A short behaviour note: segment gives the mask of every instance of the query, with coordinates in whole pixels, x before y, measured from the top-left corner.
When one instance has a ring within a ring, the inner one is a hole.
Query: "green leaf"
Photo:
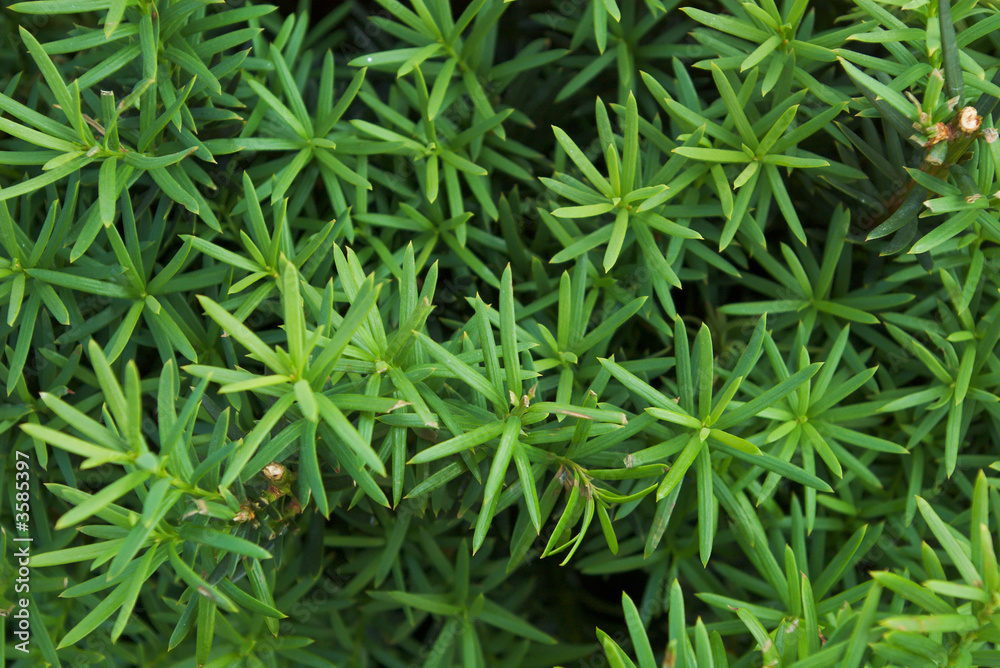
[[[952,216],[945,222],[936,227],[913,245],[908,253],[914,255],[930,251],[961,233],[973,224],[978,214],[978,210],[970,210]]]
[[[123,463],[130,460],[129,455],[113,450],[107,449],[68,435],[54,429],[35,424],[21,424],[22,430],[30,436],[87,459],[95,466],[99,463],[112,462]]]
[[[458,606],[447,602],[446,595],[434,594],[420,594],[401,591],[369,591],[368,595],[377,600],[393,601],[402,605],[426,611],[437,615],[450,616],[459,614],[462,609]]]
[[[726,73],[713,62],[710,65],[713,78],[728,111],[744,144],[752,151],[756,151],[759,141],[744,110],[744,104],[739,100],[728,79]]]
[[[277,373],[287,373],[288,371],[278,355],[255,334],[242,323],[237,320],[227,311],[215,302],[207,297],[199,295],[198,299],[206,313],[210,317],[231,336],[267,366]]]
[[[948,525],[944,523],[926,500],[918,496],[917,501],[918,509],[934,535],[938,540],[967,584],[974,586],[981,586],[982,577],[971,562],[968,549],[957,541]]]
[[[176,550],[175,543],[171,542],[167,546],[168,555],[170,562],[178,576],[199,593],[229,612],[235,613],[239,610],[231,600],[194,571],[190,566],[181,559]]]
[[[610,551],[617,556],[619,545],[610,519],[606,510],[603,502],[599,502],[595,505],[604,536]]]
[[[741,151],[722,149],[691,147],[683,147],[674,148],[672,152],[690,158],[716,163],[747,163],[751,161],[751,157]]]
[[[303,426],[299,442],[300,472],[301,481],[311,493],[319,510],[323,516],[328,518],[330,512],[329,503],[323,482],[320,466],[318,459],[316,435],[317,427],[316,421],[310,421]]]
[[[147,172],[168,197],[185,207],[189,211],[197,214],[200,210],[200,206],[197,200],[187,191],[182,187],[171,173],[164,167],[149,169]]]
[[[837,58],[855,84],[872,104],[893,127],[905,137],[909,137],[912,133],[912,126],[914,108],[903,95],[864,73],[842,57]]]
[[[614,210],[614,205],[608,201],[604,203],[578,206],[556,208],[551,214],[557,217],[574,219],[591,217],[603,214]]]
[[[603,267],[606,272],[610,272],[617,260],[625,239],[626,234],[628,230],[629,212],[624,209],[620,209],[616,215],[616,218],[606,250],[603,262]]]
[[[657,502],[669,495],[674,488],[679,485],[685,474],[693,463],[706,442],[693,434],[689,439],[683,450],[675,460],[667,474],[657,490],[656,498]]]
[[[473,554],[481,547],[493,518],[497,501],[504,482],[504,478],[515,448],[521,427],[521,419],[512,415],[507,420],[500,438],[500,443],[492,462],[489,474],[484,484],[484,497],[482,510],[477,520],[473,540]]]
[[[948,98],[957,98],[960,106],[963,100],[964,84],[959,48],[956,39],[955,24],[952,18],[951,7],[951,0],[938,0],[937,6],[944,81],[947,90]]]
[[[571,491],[563,511],[551,535],[541,556],[544,557],[550,553],[556,545],[558,541],[569,527],[571,522],[579,500],[581,486],[578,479],[574,477]]]
[[[707,565],[713,548],[717,526],[717,503],[713,494],[713,488],[711,454],[707,448],[701,448],[695,461],[698,486],[698,516],[699,550],[702,564]]]
[[[523,445],[515,441],[513,452],[513,456],[521,484],[525,501],[525,505],[537,535],[541,531],[540,508],[539,501],[533,472]]]
[[[291,104],[293,113],[300,126],[304,129],[306,138],[314,136],[314,131],[312,121],[301,95],[283,56],[273,43],[269,55],[269,59],[274,66],[277,77],[286,98]]]
[[[623,591],[622,596],[622,602],[626,623],[632,643],[637,655],[639,668],[656,668],[655,658],[646,632],[638,611],[632,600]]]
[[[698,22],[725,33],[730,34],[753,43],[759,43],[764,41],[768,38],[768,34],[745,21],[721,14],[708,12],[698,9],[686,7],[681,10],[691,18]]]
[[[0,130],[35,145],[61,152],[70,156],[75,156],[81,153],[81,145],[51,135],[44,132],[40,132],[6,119],[0,118]]]
[[[623,132],[625,142],[623,154],[622,193],[628,193],[634,190],[636,175],[641,174],[640,156],[638,139],[639,135],[639,121],[637,103],[634,96],[630,91],[626,104],[625,122]],[[612,4],[614,0],[607,0]]]
[[[315,394],[320,415],[342,442],[355,452],[361,460],[380,476],[386,476],[384,464],[367,440],[363,438],[355,427],[334,404],[329,398],[321,394]]]
[[[604,318],[601,323],[571,347],[560,344],[560,348],[566,348],[579,357],[583,356],[586,352],[621,328],[627,322],[642,308],[646,301],[646,297],[639,297],[626,304],[609,316]],[[562,322],[562,317],[560,317],[560,325]]]
[[[266,550],[258,545],[240,537],[208,527],[197,526],[186,522],[178,528],[178,536],[183,539],[195,542],[221,551],[226,553],[230,552],[257,559],[269,559],[272,555]]]
[[[876,582],[872,582],[848,640],[845,655],[840,665],[846,668],[860,668],[867,648],[869,630],[874,622],[881,593],[881,586]]]
[[[329,341],[325,344],[322,352],[314,359],[310,365],[307,379],[312,383],[319,379],[328,376],[350,342],[366,322],[380,294],[380,289],[374,285],[373,277],[369,277],[364,280],[353,300],[349,309]]]
[[[948,615],[917,615],[888,617],[879,621],[879,624],[895,631],[923,633],[958,633],[963,634],[979,630],[981,624],[974,615],[952,614]]]
[[[553,131],[559,144],[570,158],[597,190],[607,197],[612,197],[613,193],[610,184],[605,177],[598,172],[592,163],[566,133],[558,127],[553,126]]]
[[[781,43],[781,38],[777,35],[773,35],[767,39],[756,49],[744,59],[740,66],[740,72],[743,72],[757,65],[773,52]]]
[[[167,555],[156,547],[147,550],[130,575],[122,584],[125,588],[125,597],[119,610],[119,614],[110,635],[113,643],[117,640],[124,631],[131,617],[136,602],[145,582],[152,572],[167,559]]]
[[[62,638],[57,648],[71,647],[90,634],[124,604],[128,593],[128,582],[123,582],[109,595],[105,597],[75,626]]]
[[[276,113],[279,118],[302,139],[308,141],[312,135],[304,123],[267,88],[255,80],[248,77],[245,81],[266,106]]]
[[[495,404],[506,405],[504,399],[497,391],[485,378],[422,332],[414,331],[414,335],[427,347],[429,353],[446,367],[458,378]]]
[[[556,644],[557,640],[551,636],[539,630],[502,606],[486,598],[482,611],[479,614],[478,619],[487,624],[535,642],[552,645]]]
[[[827,564],[823,571],[815,580],[812,588],[814,595],[818,598],[823,598],[841,578],[845,570],[854,558],[867,532],[867,524],[854,531],[852,535],[843,545],[834,557]]]
[[[79,96],[73,96],[59,72],[41,45],[25,27],[19,26],[20,36],[38,67],[61,109],[74,128],[80,140],[93,140],[85,125],[80,109]],[[22,3],[22,9],[27,9],[26,5]]]
[[[675,410],[666,410],[654,407],[646,408],[646,412],[658,419],[665,420],[675,424],[699,431],[703,426],[702,421],[694,417]]]
[[[726,430],[741,423],[748,418],[757,414],[765,408],[772,405],[795,390],[818,372],[823,363],[816,362],[799,371],[753,399],[732,410],[725,413],[713,426],[719,429]]]
[[[508,389],[518,401],[523,393],[522,388],[520,359],[517,350],[517,337],[515,327],[515,320],[514,301],[511,266],[508,264],[501,277],[500,300],[499,304],[501,345],[503,353],[504,367]]]
[[[471,430],[423,450],[412,457],[407,463],[412,464],[426,463],[461,452],[485,443],[501,435],[506,427],[505,422],[496,421]]]
[[[95,494],[89,496],[88,500],[76,505],[59,518],[55,525],[57,531],[75,525],[97,513],[144,482],[151,475],[150,471],[139,470],[131,472],[112,482]]]
[[[81,170],[94,160],[86,155],[77,155],[71,158],[67,155],[68,161],[39,175],[12,186],[0,189],[0,202],[34,192],[50,184],[57,182],[70,175]]]

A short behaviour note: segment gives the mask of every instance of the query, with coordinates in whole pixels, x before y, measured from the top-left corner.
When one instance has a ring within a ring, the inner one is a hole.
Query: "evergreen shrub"
[[[0,654],[11,666],[364,666],[869,667],[1000,666],[1000,475],[1000,139],[1000,5],[993,0],[471,0],[381,0],[275,6],[240,0],[31,0],[5,4],[0,15],[0,424],[3,579]]]

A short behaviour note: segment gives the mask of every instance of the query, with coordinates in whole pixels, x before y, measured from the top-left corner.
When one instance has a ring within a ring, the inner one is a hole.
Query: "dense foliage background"
[[[642,0],[424,0],[267,5],[235,0],[36,0],[4,5],[0,26],[0,378],[7,398],[0,406],[4,659],[16,666],[698,666],[1000,666],[1000,567],[997,562],[1000,341],[1000,143],[994,121],[1000,90],[1000,6],[989,0],[719,1]]]

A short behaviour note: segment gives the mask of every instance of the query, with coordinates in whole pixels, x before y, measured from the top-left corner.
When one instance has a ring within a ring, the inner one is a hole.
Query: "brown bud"
[[[233,521],[242,523],[249,521],[255,517],[253,511],[247,508],[241,508],[240,512],[239,512],[234,516]]]
[[[954,134],[951,128],[946,124],[942,122],[938,122],[934,127],[935,135],[926,142],[924,147],[927,148],[933,147],[941,142],[949,141],[954,138]]]
[[[264,467],[263,474],[270,480],[275,481],[279,480],[284,476],[286,469],[282,464],[273,462]]]
[[[962,109],[959,113],[959,119],[958,126],[961,131],[967,134],[973,134],[979,130],[982,122],[982,117],[979,115],[974,107],[968,106]]]

